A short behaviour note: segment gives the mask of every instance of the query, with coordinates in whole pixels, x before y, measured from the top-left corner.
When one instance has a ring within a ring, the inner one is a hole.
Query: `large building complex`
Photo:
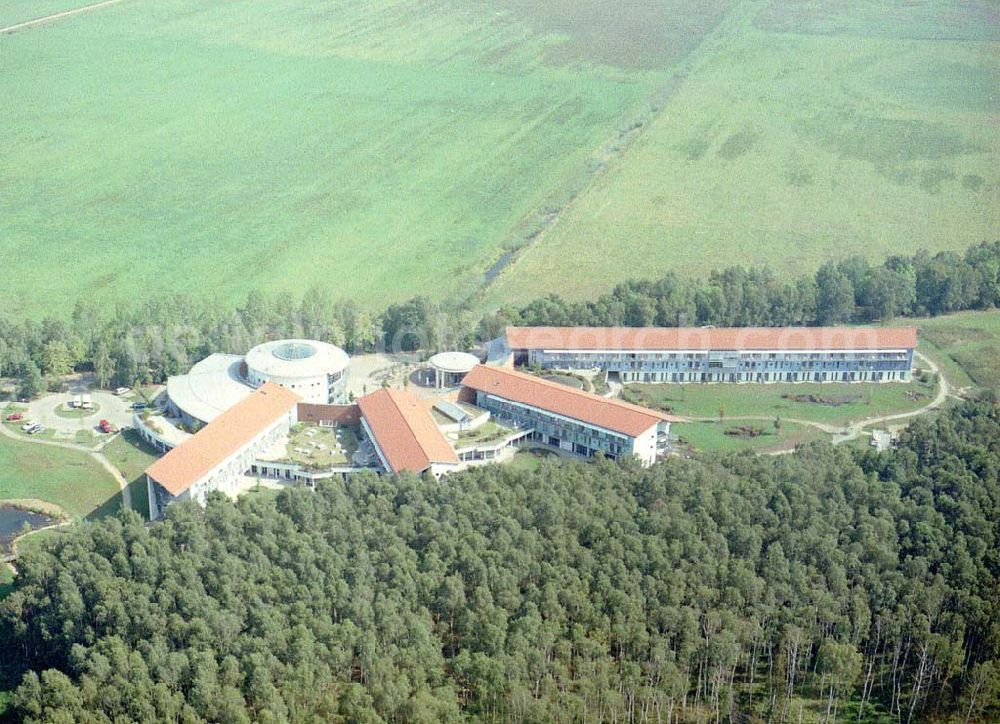
[[[232,493],[260,453],[276,442],[295,423],[297,406],[300,400],[297,394],[274,383],[265,384],[218,416],[200,431],[169,451],[146,470],[147,490],[151,520],[160,517],[168,503],[184,500],[194,500],[203,505],[208,491]]]
[[[167,384],[168,410],[187,425],[206,424],[252,393],[254,389],[269,381],[293,391],[307,402],[321,404],[335,403],[344,399],[349,358],[343,350],[331,344],[311,340],[290,339],[264,343],[253,348],[245,356],[228,354],[212,354],[194,365],[187,374],[169,377]]]
[[[428,473],[437,477],[473,465],[509,458],[513,446],[535,443],[583,457],[635,458],[647,466],[671,450],[670,425],[682,419],[511,368],[513,363],[545,369],[600,369],[624,382],[846,382],[910,380],[916,337],[914,328],[653,328],[509,327],[504,337],[490,346],[500,349],[506,364],[479,365],[474,356],[454,351],[431,357],[423,394],[385,388],[360,397],[355,404],[343,404],[348,356],[334,345],[300,339],[271,342],[254,347],[246,356],[214,354],[194,365],[188,374],[169,378],[166,405],[134,415],[140,434],[167,454],[146,470],[151,517],[159,517],[170,502],[191,499],[203,504],[210,490],[234,495],[262,478],[307,485],[368,470],[386,473]],[[205,425],[192,434],[191,423]]]
[[[804,382],[865,382],[910,381],[916,338],[916,328],[803,327],[789,328],[668,328],[508,327],[504,338],[494,345],[513,363],[549,369],[601,369],[625,382],[666,383],[719,382],[744,383]]]
[[[670,423],[681,419],[650,409],[581,391],[525,373],[502,367],[478,365],[463,380],[466,400],[490,412],[494,419],[531,432],[530,439],[581,455],[592,456],[599,452],[612,459],[634,455],[647,466],[669,450]]]

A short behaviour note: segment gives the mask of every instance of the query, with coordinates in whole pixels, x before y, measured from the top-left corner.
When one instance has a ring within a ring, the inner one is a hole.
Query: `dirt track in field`
[[[96,10],[123,2],[125,0],[104,0],[104,1],[68,10],[1,28],[0,29],[0,35],[19,31],[56,21],[78,14]]]

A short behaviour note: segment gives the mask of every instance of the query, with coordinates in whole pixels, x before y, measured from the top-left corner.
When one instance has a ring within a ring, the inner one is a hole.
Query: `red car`
[[[101,419],[98,426],[102,433],[109,433],[113,431],[113,427],[109,421],[105,419]]]
[[[9,421],[19,421],[23,419],[23,413],[14,413],[7,415],[6,420]]]

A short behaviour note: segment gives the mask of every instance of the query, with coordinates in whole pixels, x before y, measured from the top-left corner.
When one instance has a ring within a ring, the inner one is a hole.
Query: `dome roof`
[[[466,373],[470,371],[480,362],[477,357],[469,353],[454,351],[449,351],[436,354],[430,358],[429,363],[433,368],[446,372],[453,373]]]
[[[348,366],[349,358],[346,352],[337,346],[328,343],[311,340],[297,339],[287,339],[264,343],[253,348],[246,355],[247,368],[265,376],[282,378],[309,377],[340,372]]]

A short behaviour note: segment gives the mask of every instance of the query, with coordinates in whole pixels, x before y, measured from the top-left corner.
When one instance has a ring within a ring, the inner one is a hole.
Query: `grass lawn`
[[[923,250],[956,249],[995,238],[1000,218],[1000,136],[994,131],[1000,100],[996,90],[1000,69],[1000,28],[988,3],[812,0],[775,0],[742,5],[708,44],[696,50],[691,71],[664,102],[653,123],[507,268],[481,302],[484,309],[509,300],[524,302],[556,291],[571,299],[590,299],[624,278],[650,278],[671,270],[696,277],[729,264],[767,265],[778,273],[809,273],[827,259],[859,254],[875,259]]]
[[[909,411],[926,405],[936,393],[934,385],[915,382],[909,384],[897,383],[846,384],[832,383],[771,384],[631,385],[626,386],[628,399],[639,404],[670,411],[682,416],[718,419],[721,407],[724,419],[751,416],[808,420],[833,425],[845,425],[865,418]],[[810,395],[817,401],[807,401]],[[794,396],[799,399],[791,399],[784,396]]]
[[[117,483],[102,466],[84,453],[51,446],[21,443],[0,435],[0,499],[39,499],[59,506],[75,519],[116,510],[120,504],[119,489]]]
[[[919,349],[927,354],[942,367],[945,375],[954,386],[961,387],[976,385],[1000,390],[1000,310],[992,310],[981,312],[966,312],[934,318],[910,320],[906,323],[918,325],[919,331]]]
[[[762,453],[789,450],[804,442],[821,439],[829,439],[829,435],[813,427],[786,422],[782,422],[780,430],[775,429],[772,422],[714,422],[697,422],[675,425],[671,430],[678,436],[677,449],[682,450],[689,446],[695,450],[706,451],[723,451],[748,449]],[[761,434],[757,436],[737,435],[726,434],[726,430],[736,430],[742,427],[758,428]]]
[[[125,429],[102,450],[106,458],[124,474],[129,486],[133,509],[145,517],[149,517],[148,498],[144,472],[159,456],[155,449],[148,445],[135,430]]]

